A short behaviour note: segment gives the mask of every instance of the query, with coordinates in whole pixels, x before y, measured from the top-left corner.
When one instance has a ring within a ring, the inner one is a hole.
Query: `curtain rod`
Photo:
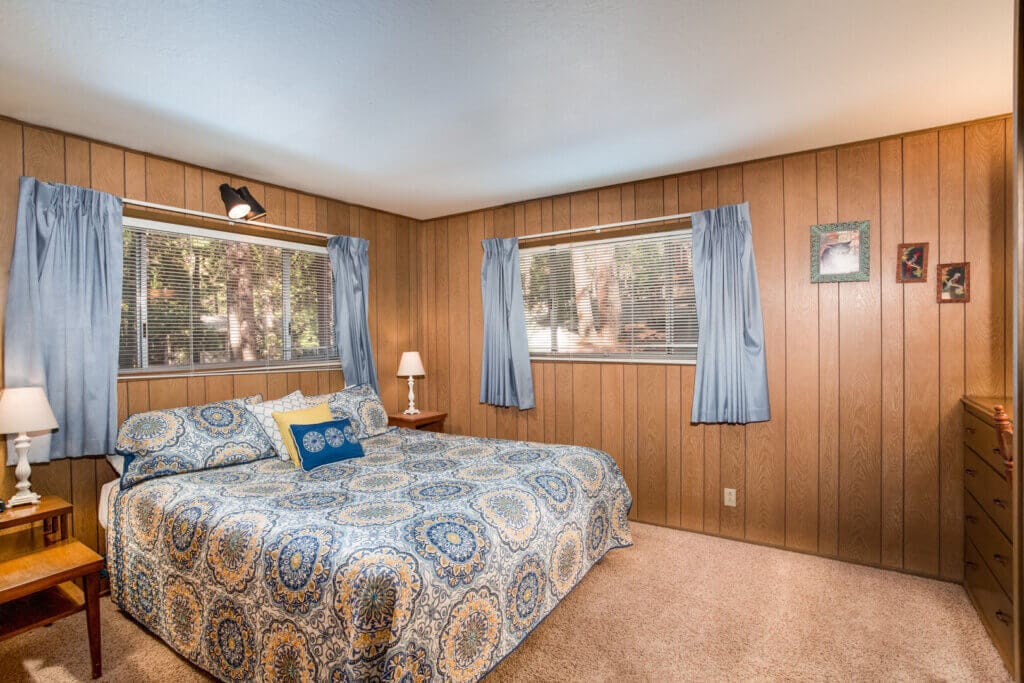
[[[584,232],[600,232],[601,230],[622,227],[647,224],[672,220],[691,220],[693,213],[679,213],[677,214],[667,215],[658,217],[604,224],[564,230],[527,235],[517,238],[521,241],[526,240],[541,239],[560,236],[576,234]]]
[[[234,225],[246,225],[259,228],[267,228],[299,234],[314,236],[325,239],[330,238],[330,234],[289,227],[275,224],[241,219],[233,219],[217,214],[187,209],[138,200],[122,198],[124,204],[170,212],[224,222]]]

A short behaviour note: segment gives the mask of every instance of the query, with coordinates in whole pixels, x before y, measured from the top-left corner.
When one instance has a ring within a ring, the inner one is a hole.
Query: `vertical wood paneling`
[[[462,215],[448,220],[449,260],[448,264],[450,325],[453,331],[450,335],[449,358],[451,403],[449,413],[449,431],[459,434],[467,434],[471,432],[470,417],[472,391],[470,370],[466,361],[470,354],[468,329],[470,325],[468,318],[469,312],[468,292],[470,281],[467,275],[468,253],[468,216]]]
[[[681,373],[679,364],[665,367],[666,394],[665,399],[665,429],[666,433],[665,460],[665,524],[677,527],[681,524],[682,514],[682,454],[681,450],[682,426],[682,416]]]
[[[816,552],[818,544],[818,441],[819,436],[818,363],[818,302],[816,286],[809,283],[810,256],[807,245],[809,225],[817,223],[816,184],[816,160],[813,153],[785,158],[783,166],[785,195],[784,218],[785,241],[786,323],[785,334],[786,350],[786,430],[785,545],[808,552]]]
[[[664,366],[644,364],[637,366],[637,419],[636,428],[637,434],[636,467],[635,476],[637,480],[637,518],[660,524],[666,524],[666,371]]]
[[[638,487],[637,461],[638,457],[638,414],[639,404],[638,400],[637,365],[624,365],[622,374],[623,392],[622,396],[623,454],[623,460],[624,464],[623,473],[626,483],[633,495],[633,507],[630,513],[630,519],[637,519],[639,508],[642,503],[641,492]]]
[[[903,226],[903,163],[901,138],[880,142],[881,234],[881,310],[883,334],[882,351],[882,432],[881,436],[882,478],[882,512],[881,564],[895,568],[903,568],[904,483],[904,316],[903,285],[887,275],[896,273],[898,265],[898,245],[904,241]]]
[[[935,302],[934,289],[926,283],[904,284],[905,358],[905,387],[908,400],[905,407],[904,462],[905,493],[904,498],[904,567],[912,571],[934,574],[938,571],[938,479],[939,307]],[[906,242],[927,242],[938,247],[938,135],[933,132],[903,138],[904,238]]]
[[[703,464],[704,480],[703,503],[704,509],[703,530],[712,533],[719,533],[721,504],[723,496],[720,477],[721,471],[722,441],[721,443],[722,427],[718,425],[706,425],[702,427],[703,433]],[[718,186],[718,172],[713,170],[704,172],[700,175],[701,187],[701,209],[713,208],[719,205]],[[741,500],[737,490],[737,501]]]
[[[591,363],[577,363],[571,365],[573,397],[571,418],[574,425],[579,425],[579,432],[572,441],[580,445],[600,449],[602,440],[601,430],[596,428],[602,422],[602,399],[601,368],[599,364]]]
[[[872,282],[841,283],[839,293],[839,359],[841,422],[839,428],[839,557],[876,564],[880,559],[880,527],[881,471],[880,439],[881,421],[881,336],[879,274],[879,233],[878,229],[870,231],[870,271],[875,274]],[[866,220],[877,227],[879,214],[879,143],[867,143],[838,150],[837,163],[838,187],[838,217],[840,221]]]
[[[819,464],[818,553],[834,557],[838,552],[839,506],[839,431],[843,418],[839,402],[839,285],[835,283],[817,284],[818,303],[819,351],[818,379],[819,383]],[[837,204],[838,180],[836,171],[837,155],[836,150],[826,150],[816,154],[817,180],[818,225],[837,221]]]
[[[967,126],[965,133],[965,250],[966,260],[971,263],[971,300],[965,310],[965,326],[970,332],[966,341],[966,393],[978,395],[1004,395],[1004,350],[1003,299],[1005,291],[1004,238],[1004,146],[1005,120]]]
[[[740,538],[744,537],[746,530],[747,463],[746,452],[746,435],[747,427],[743,425],[724,424],[720,428],[720,481],[717,497],[720,507],[720,528],[723,535]],[[730,166],[718,170],[717,178],[718,204],[727,205],[743,201],[743,168],[739,166]],[[736,507],[724,506],[723,489],[727,487],[736,489]]]
[[[468,217],[467,274],[468,319],[466,323],[468,330],[468,357],[470,361],[470,428],[468,433],[475,436],[487,436],[487,407],[478,400],[481,381],[482,349],[483,339],[482,300],[480,277],[483,256],[482,240],[486,238],[483,212],[475,212]],[[544,402],[542,384],[535,384],[535,395],[538,406],[533,415],[541,413]],[[542,424],[539,430],[530,431],[531,440],[544,441]],[[540,373],[538,367],[535,363],[533,367],[535,380]]]
[[[602,409],[601,432],[601,449],[611,455],[616,462],[620,469],[624,471],[623,442],[623,366],[616,364],[601,364],[601,403]]]
[[[960,581],[963,576],[963,493],[962,412],[960,401],[965,389],[964,326],[966,306],[956,305],[939,305],[939,347],[941,356],[939,370],[939,451],[938,455],[939,497],[939,574],[945,578]],[[964,132],[962,127],[939,131],[938,151],[939,177],[939,213],[938,262],[959,262],[964,260]]]
[[[764,288],[760,293],[764,328],[767,367],[769,386],[777,388],[769,396],[772,420],[751,424],[746,426],[745,481],[745,538],[782,546],[785,542],[786,508],[786,432],[787,417],[786,398],[786,264],[782,159],[745,165],[743,169],[744,199],[750,203],[754,245],[759,280],[783,285]]]

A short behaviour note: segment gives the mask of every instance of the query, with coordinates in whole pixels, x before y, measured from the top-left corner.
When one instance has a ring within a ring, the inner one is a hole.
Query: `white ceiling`
[[[106,0],[0,0],[0,114],[227,171],[423,219],[528,198],[861,139],[1007,112],[1011,109],[1013,0],[668,0],[660,2],[451,0],[431,2],[357,0],[286,2]]]

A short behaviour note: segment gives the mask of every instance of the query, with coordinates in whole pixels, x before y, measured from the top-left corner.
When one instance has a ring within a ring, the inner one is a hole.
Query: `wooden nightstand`
[[[1,536],[0,559],[0,641],[39,626],[44,626],[82,610],[86,610],[93,679],[101,675],[99,592],[99,573],[104,565],[103,558],[91,549],[69,536],[69,518],[73,506],[56,496],[43,496],[38,504],[15,507],[0,514],[0,530],[24,528]],[[84,582],[85,592],[73,581],[79,578]]]
[[[447,415],[445,412],[422,411],[420,413],[412,415],[401,413],[389,414],[388,425],[412,429],[417,429],[427,431],[440,432],[444,432],[444,425]]]

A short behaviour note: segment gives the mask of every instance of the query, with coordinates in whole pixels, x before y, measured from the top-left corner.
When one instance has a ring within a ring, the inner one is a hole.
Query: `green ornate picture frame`
[[[848,282],[861,282],[870,280],[870,254],[869,221],[854,221],[848,222],[813,225],[810,229],[810,262],[812,283]]]

